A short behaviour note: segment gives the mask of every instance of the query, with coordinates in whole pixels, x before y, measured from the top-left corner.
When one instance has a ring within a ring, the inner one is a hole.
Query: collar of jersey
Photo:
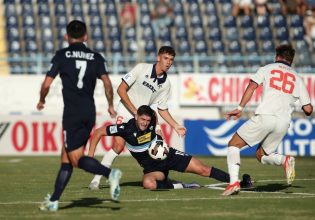
[[[77,47],[86,47],[84,43],[78,42],[74,43],[72,43],[68,46]]]
[[[292,66],[288,63],[284,61],[275,61],[275,63],[281,63],[291,67]]]
[[[151,77],[149,77],[154,79],[153,82],[155,82],[157,80],[158,85],[164,83],[166,80],[167,76],[166,71],[163,75],[163,77],[159,78],[157,76],[156,71],[156,67],[155,69],[156,64],[154,64],[152,70]]]

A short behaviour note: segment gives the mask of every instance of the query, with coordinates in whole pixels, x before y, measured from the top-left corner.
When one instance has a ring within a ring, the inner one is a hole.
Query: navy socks
[[[210,177],[222,182],[226,182],[228,183],[230,182],[230,178],[229,174],[221,170],[214,167],[212,167],[211,170]]]
[[[108,178],[111,171],[112,170],[102,165],[99,161],[94,158],[87,156],[83,156],[79,159],[78,164],[78,166],[79,168],[84,170],[87,172],[99,175],[102,175]]]
[[[67,163],[62,163],[58,174],[55,183],[55,187],[54,192],[51,197],[50,200],[50,201],[54,201],[59,200],[60,197],[63,191],[68,183],[70,178],[72,174],[73,168],[71,164]]]

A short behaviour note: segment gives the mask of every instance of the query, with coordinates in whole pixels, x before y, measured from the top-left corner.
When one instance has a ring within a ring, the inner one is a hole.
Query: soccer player
[[[263,92],[262,101],[256,110],[255,115],[242,125],[233,136],[228,144],[227,161],[230,178],[230,183],[226,188],[222,195],[226,196],[236,194],[240,191],[240,185],[238,177],[240,165],[240,149],[247,145],[252,146],[259,144],[256,153],[257,160],[263,164],[283,166],[285,171],[286,179],[288,185],[292,184],[295,177],[295,161],[294,157],[277,154],[276,150],[286,133],[290,125],[291,118],[291,114],[294,108],[294,103],[299,99],[303,112],[308,116],[312,114],[313,108],[310,102],[310,98],[302,79],[298,76],[296,71],[291,66],[296,51],[289,45],[281,45],[276,48],[275,62],[262,67],[253,75],[245,92],[238,107],[232,111],[227,113],[227,121],[231,118],[237,119],[241,117],[243,109],[251,98],[255,90],[259,85],[263,84]]]
[[[91,173],[102,175],[108,178],[110,183],[110,192],[113,200],[117,200],[120,192],[119,182],[121,175],[121,171],[117,169],[110,169],[102,165],[93,157],[84,156],[84,148],[88,140],[91,131],[95,123],[96,111],[93,96],[97,77],[103,81],[105,92],[108,103],[108,112],[113,118],[116,113],[113,107],[113,91],[111,82],[109,78],[105,60],[99,53],[94,52],[85,46],[83,42],[87,40],[86,24],[77,20],[73,20],[67,26],[67,33],[65,37],[69,43],[69,47],[57,51],[52,60],[52,64],[50,69],[47,73],[40,90],[40,98],[36,109],[41,110],[44,108],[45,100],[51,85],[55,77],[59,74],[62,82],[63,88],[62,92],[63,96],[64,107],[62,123],[63,127],[64,141],[61,154],[61,166],[55,182],[54,192],[52,196],[48,195],[40,206],[40,210],[51,211],[58,211],[58,201],[62,193],[71,177],[73,167],[77,167]]]
[[[143,105],[138,108],[135,118],[130,119],[127,123],[105,126],[96,129],[94,133],[91,141],[88,155],[93,157],[96,147],[102,136],[118,136],[124,139],[127,143],[126,145],[129,150],[140,166],[143,167],[143,187],[146,189],[164,189],[200,187],[198,184],[187,184],[188,186],[179,182],[173,182],[167,178],[170,170],[174,170],[180,172],[185,172],[197,174],[206,177],[210,177],[223,182],[229,182],[229,174],[221,170],[214,167],[207,166],[194,157],[170,147],[170,150],[166,159],[162,160],[155,160],[149,155],[148,150],[152,142],[163,141],[161,136],[158,135],[155,128],[157,123],[156,112],[149,107],[151,106]],[[244,187],[251,185],[250,179],[249,182]]]
[[[120,124],[124,122],[128,122],[130,119],[135,117],[138,108],[142,105],[150,105],[157,104],[158,112],[163,119],[176,131],[179,136],[184,136],[186,133],[186,128],[176,122],[168,111],[168,102],[171,92],[171,84],[167,76],[167,72],[172,65],[176,54],[173,48],[169,46],[163,46],[158,50],[157,61],[155,64],[142,63],[138,64],[129,72],[123,77],[117,91],[121,99],[118,105],[117,111],[116,124]],[[123,150],[125,146],[125,140],[119,136],[114,136],[114,145],[104,156],[101,162],[105,166],[110,167],[114,160]],[[94,190],[99,188],[100,181],[102,176],[100,175],[96,175],[89,185],[89,189]],[[158,125],[157,128],[158,132],[161,132],[160,128]]]

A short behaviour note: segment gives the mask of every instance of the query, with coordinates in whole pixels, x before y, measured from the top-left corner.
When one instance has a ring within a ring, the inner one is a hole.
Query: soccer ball
[[[162,160],[166,159],[167,156],[169,152],[169,148],[165,142],[163,141],[153,141],[150,146],[148,150],[150,157],[156,160]]]

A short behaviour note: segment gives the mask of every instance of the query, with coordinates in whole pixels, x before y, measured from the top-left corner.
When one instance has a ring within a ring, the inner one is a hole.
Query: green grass
[[[282,167],[260,165],[254,158],[242,158],[241,173],[249,173],[255,181],[255,188],[250,192],[242,192],[238,195],[229,197],[221,197],[222,190],[205,188],[197,189],[155,191],[144,190],[141,185],[142,171],[132,157],[119,157],[115,162],[114,167],[120,168],[123,172],[120,203],[115,203],[109,200],[109,190],[105,180],[102,181],[101,190],[95,191],[90,191],[86,188],[93,176],[80,170],[75,169],[71,180],[63,194],[60,201],[60,210],[55,213],[40,212],[37,207],[47,193],[52,191],[56,174],[59,168],[59,157],[0,157],[0,219],[101,219],[131,219],[147,219],[151,220],[180,219],[264,219],[290,219],[294,220],[301,219],[309,220],[315,218],[315,158],[296,158],[296,180],[291,187],[287,187],[284,180]],[[204,185],[214,184],[219,182],[209,178],[200,177],[196,175],[171,172],[170,177],[177,180],[188,182],[195,181]],[[199,157],[204,162],[227,171],[225,157]]]

